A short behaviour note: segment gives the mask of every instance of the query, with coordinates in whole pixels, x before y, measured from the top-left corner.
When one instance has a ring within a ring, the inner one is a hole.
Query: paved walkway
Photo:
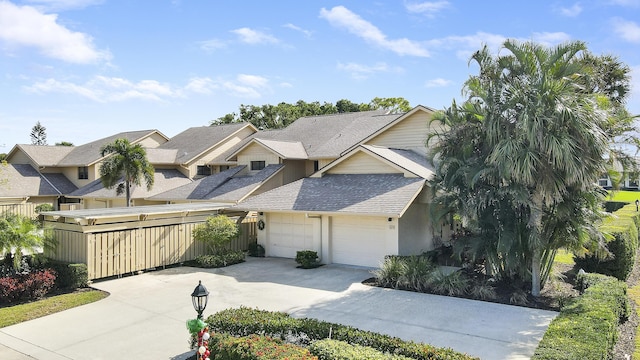
[[[297,317],[310,317],[349,325],[461,351],[486,359],[526,359],[530,358],[549,323],[558,313],[497,304],[364,286],[359,282],[371,276],[367,269],[334,265],[330,265],[310,270],[297,269],[294,261],[287,259],[260,259],[250,258],[248,262],[221,269],[174,268],[96,283],[93,287],[110,292],[110,296],[101,301],[5,328],[0,329],[0,359],[20,360],[35,359],[51,360],[66,359],[186,359],[189,355],[186,320],[196,317],[189,296],[200,279],[211,293],[205,316],[226,308],[244,306],[288,312]]]

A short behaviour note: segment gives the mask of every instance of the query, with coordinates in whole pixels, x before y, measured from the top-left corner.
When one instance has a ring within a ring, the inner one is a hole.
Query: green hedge
[[[247,336],[251,334],[262,334],[306,346],[314,341],[330,338],[354,345],[368,346],[382,352],[392,353],[420,360],[467,360],[476,358],[445,348],[440,348],[426,344],[422,344],[372,332],[361,330],[348,326],[307,318],[300,319],[292,318],[288,314],[240,307],[236,309],[227,309],[210,316],[207,320],[210,331],[228,333],[235,336]]]
[[[611,234],[613,239],[607,242],[607,246],[613,257],[603,260],[599,259],[596,255],[587,255],[584,257],[574,257],[576,265],[588,272],[595,272],[608,275],[613,276],[620,280],[626,280],[632,270],[635,263],[638,246],[638,235],[640,227],[640,213],[636,212],[634,203],[626,206],[615,212],[612,216],[605,219],[600,229],[602,232]]]
[[[195,261],[199,267],[206,268],[217,268],[224,267],[235,264],[245,262],[245,253],[239,250],[237,251],[227,251],[227,252],[215,255],[201,255],[196,257]]]
[[[401,355],[397,355],[381,352],[372,348],[358,345],[352,345],[342,341],[327,339],[324,340],[319,340],[312,343],[309,349],[312,354],[318,357],[319,360],[359,360],[363,359],[372,360],[410,360],[412,359]]]
[[[64,262],[54,261],[48,261],[46,266],[52,268],[57,272],[56,285],[57,287],[63,289],[71,289],[87,287],[88,285],[88,270],[86,264],[78,264],[74,263],[72,264]]]
[[[594,360],[611,359],[613,350],[617,337],[617,326],[629,316],[630,308],[626,291],[626,284],[612,277],[599,274],[585,274],[579,276],[579,280],[586,288],[583,294],[571,304],[563,308],[560,313],[551,323],[531,360],[567,360],[571,359]]]
[[[215,333],[209,340],[210,359],[215,360],[310,360],[318,360],[318,358],[312,355],[306,348],[290,344],[283,343],[282,340],[269,338],[265,336],[251,335],[244,337],[235,337],[225,334]]]

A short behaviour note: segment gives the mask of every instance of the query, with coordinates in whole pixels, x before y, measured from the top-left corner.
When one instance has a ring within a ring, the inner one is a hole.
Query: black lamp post
[[[198,314],[198,319],[202,320],[202,314],[205,309],[207,305],[209,293],[205,286],[199,280],[199,284],[196,287],[191,295],[192,299],[193,306]]]

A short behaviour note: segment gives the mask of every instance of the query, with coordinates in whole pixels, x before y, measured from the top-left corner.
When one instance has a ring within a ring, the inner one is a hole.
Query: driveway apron
[[[175,267],[122,278],[96,282],[92,287],[109,292],[110,296],[100,301],[12,326],[0,329],[0,354],[12,354],[11,359],[21,360],[30,358],[47,360],[68,359],[185,359],[190,356],[186,321],[196,316],[189,297],[199,280],[208,288],[211,296],[204,316],[227,308],[243,306],[290,313],[293,317],[309,317],[348,325],[442,347],[447,347],[485,359],[529,359],[556,312],[540,310],[461,299],[365,286],[360,283],[371,276],[370,269],[337,265],[328,265],[309,270],[299,269],[292,259],[262,258],[249,258],[247,262],[220,269],[202,269],[187,267]]]

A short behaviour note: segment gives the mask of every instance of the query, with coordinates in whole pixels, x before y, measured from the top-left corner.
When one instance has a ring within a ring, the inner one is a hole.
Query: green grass
[[[44,316],[100,300],[109,294],[98,290],[90,290],[58,295],[28,303],[15,305],[8,307],[0,308],[0,328],[12,325]]]
[[[635,302],[636,306],[636,311],[640,316],[640,284],[633,287],[629,288],[627,292],[630,299]],[[640,325],[636,328],[635,349],[632,359],[635,360],[640,360],[640,336],[637,335],[640,334]]]
[[[557,263],[570,265],[574,265],[573,253],[564,249],[559,249],[555,257],[554,262]]]
[[[625,191],[622,190],[618,191],[611,191],[607,192],[611,195],[606,198],[607,201],[613,201],[633,203],[637,200],[640,200],[640,191]]]

